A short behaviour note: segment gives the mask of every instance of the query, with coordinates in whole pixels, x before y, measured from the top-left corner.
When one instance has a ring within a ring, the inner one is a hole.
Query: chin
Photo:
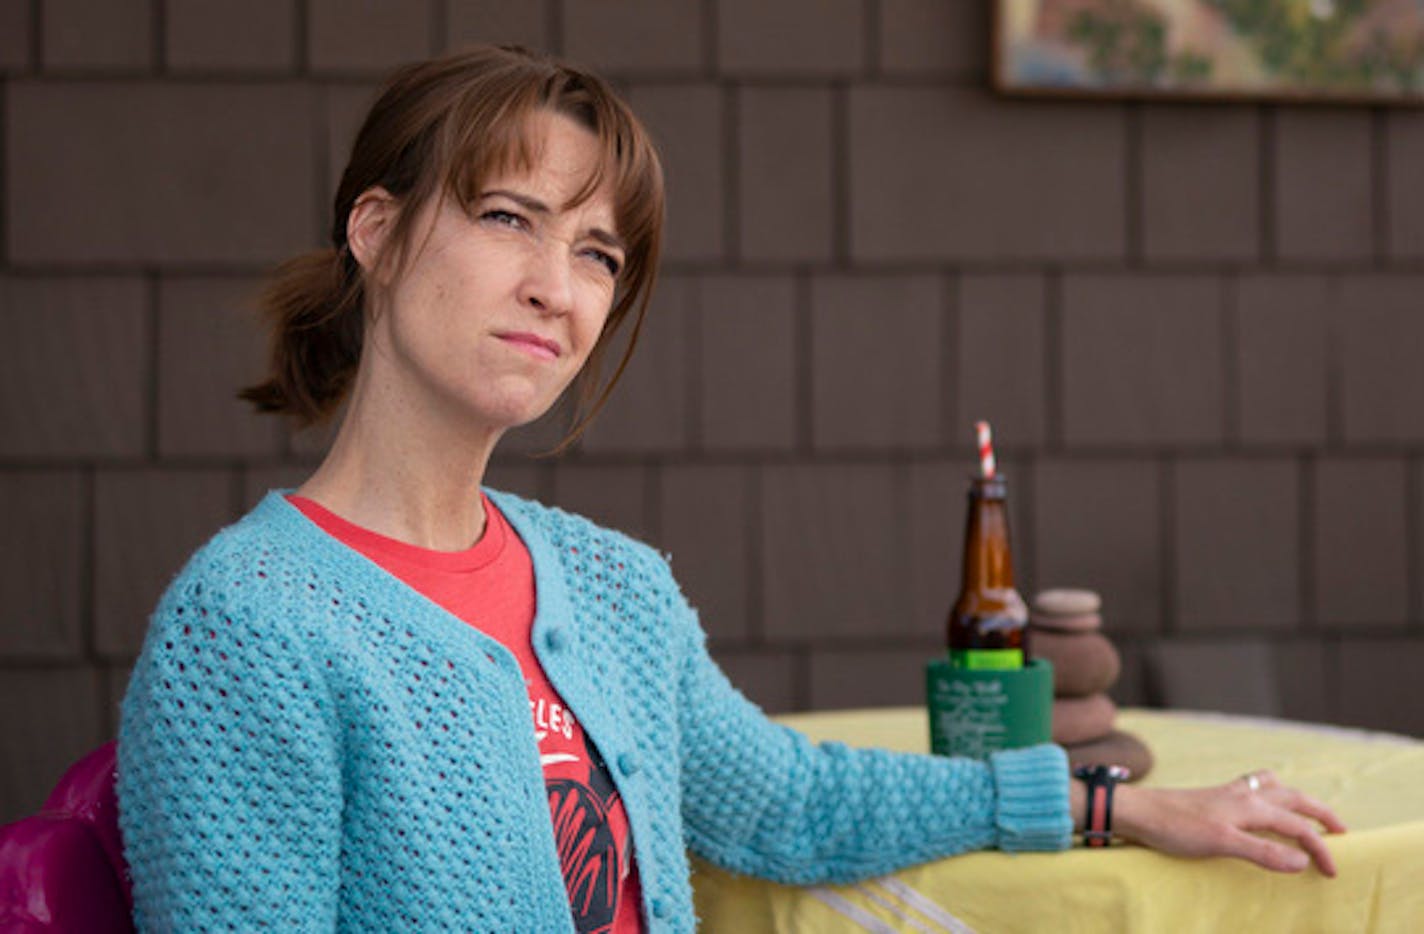
[[[536,421],[549,412],[553,404],[553,400],[506,399],[481,409],[481,419],[503,426],[506,430],[520,428]]]
[[[493,381],[484,385],[450,385],[449,390],[453,401],[471,421],[508,430],[534,422],[550,410],[557,398],[548,381],[506,378]]]

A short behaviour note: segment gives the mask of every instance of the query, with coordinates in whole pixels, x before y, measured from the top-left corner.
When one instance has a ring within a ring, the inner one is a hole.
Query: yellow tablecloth
[[[1266,768],[1333,807],[1351,831],[1327,839],[1340,872],[1332,881],[1312,869],[1296,876],[1270,873],[1235,859],[1184,860],[1133,847],[1040,854],[973,853],[907,869],[893,876],[853,886],[796,889],[736,876],[694,860],[695,900],[704,931],[742,934],[769,932],[1048,932],[1424,931],[1424,742],[1402,737],[1281,721],[1178,712],[1123,710],[1117,726],[1141,736],[1152,749],[1158,763],[1143,785],[1178,786],[1219,783],[1253,768]],[[922,709],[883,709],[783,716],[778,719],[817,740],[836,739],[850,744],[922,752],[928,747],[926,715]]]

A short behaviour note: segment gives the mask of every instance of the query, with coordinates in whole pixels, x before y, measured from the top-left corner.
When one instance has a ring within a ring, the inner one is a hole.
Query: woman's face
[[[594,134],[567,117],[547,110],[534,117],[535,164],[529,170],[488,178],[468,214],[445,197],[428,205],[417,220],[412,243],[419,252],[400,277],[380,290],[379,313],[370,332],[371,349],[378,357],[377,372],[395,376],[421,403],[450,408],[446,413],[501,431],[533,420],[546,411],[582,368],[597,340],[609,312],[626,252],[615,230],[611,194],[603,189],[574,208],[567,205],[596,167],[600,152]]]

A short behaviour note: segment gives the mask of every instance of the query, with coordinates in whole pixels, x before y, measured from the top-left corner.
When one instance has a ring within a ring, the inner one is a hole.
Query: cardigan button
[[[547,650],[554,652],[561,652],[565,645],[565,640],[563,632],[557,628],[551,628],[546,632],[544,640]]]
[[[638,771],[639,765],[635,757],[630,753],[624,752],[619,755],[617,762],[619,770],[626,776],[630,777]]]
[[[652,912],[655,917],[660,919],[664,919],[669,915],[670,911],[669,907],[664,899],[660,898],[655,898],[652,902]]]

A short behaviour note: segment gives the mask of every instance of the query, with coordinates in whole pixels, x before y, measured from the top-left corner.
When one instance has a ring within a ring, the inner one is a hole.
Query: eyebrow
[[[496,196],[503,197],[513,201],[532,213],[547,216],[554,212],[548,205],[534,197],[506,189],[491,189],[481,193],[481,199]],[[618,249],[626,253],[628,248],[624,240],[612,232],[596,227],[588,231],[587,236],[607,246]]]

